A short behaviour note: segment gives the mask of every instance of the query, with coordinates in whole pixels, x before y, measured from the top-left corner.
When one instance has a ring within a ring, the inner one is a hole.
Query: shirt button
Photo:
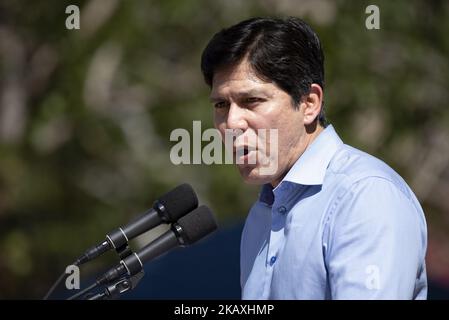
[[[281,206],[278,208],[278,212],[282,214],[284,214],[288,211],[287,210],[285,206]]]
[[[275,263],[277,258],[275,257],[277,256],[272,256],[270,260],[270,266],[271,266]]]

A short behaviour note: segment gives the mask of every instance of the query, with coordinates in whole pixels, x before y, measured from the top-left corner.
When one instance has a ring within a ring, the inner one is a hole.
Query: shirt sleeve
[[[332,219],[325,257],[328,274],[329,287],[332,299],[405,299],[426,298],[427,292],[427,287],[424,258],[426,249],[426,228],[422,210],[414,203],[412,198],[404,193],[390,181],[382,178],[370,177],[359,181],[351,186],[336,204]]]

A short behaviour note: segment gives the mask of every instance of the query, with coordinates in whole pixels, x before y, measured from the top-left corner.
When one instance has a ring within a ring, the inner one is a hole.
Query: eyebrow
[[[271,97],[271,95],[269,95],[260,90],[255,89],[251,89],[247,91],[242,91],[237,93],[236,95],[241,98],[252,96],[256,96]],[[218,96],[210,96],[210,102],[215,102],[224,100],[222,97]]]

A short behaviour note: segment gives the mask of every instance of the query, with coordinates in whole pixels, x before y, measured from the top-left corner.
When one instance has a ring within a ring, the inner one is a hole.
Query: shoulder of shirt
[[[356,184],[366,180],[371,180],[376,177],[379,181],[388,182],[392,184],[402,192],[407,198],[411,198],[411,190],[401,176],[383,161],[367,153],[345,144],[343,144],[333,157],[328,167],[329,174],[337,175],[341,181],[340,186],[343,190],[341,191],[347,190]]]

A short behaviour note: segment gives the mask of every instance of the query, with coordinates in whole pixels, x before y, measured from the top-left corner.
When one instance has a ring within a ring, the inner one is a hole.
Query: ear
[[[307,95],[303,96],[304,114],[304,125],[308,125],[312,124],[319,115],[321,109],[323,97],[323,90],[319,85],[314,83],[311,86],[310,92]]]

